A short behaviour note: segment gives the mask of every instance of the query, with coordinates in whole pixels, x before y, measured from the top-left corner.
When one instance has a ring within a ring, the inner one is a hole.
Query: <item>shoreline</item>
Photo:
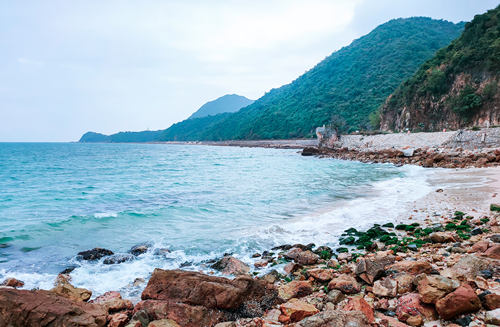
[[[247,323],[266,323],[270,326],[292,325],[301,326],[301,320],[307,321],[307,315],[299,320],[291,314],[287,316],[287,304],[300,305],[301,309],[307,307],[315,313],[309,316],[321,315],[330,310],[340,317],[340,310],[351,312],[345,309],[354,306],[354,312],[360,311],[364,314],[359,317],[352,317],[348,319],[357,319],[361,322],[379,324],[384,325],[384,321],[397,325],[392,315],[385,315],[387,310],[379,308],[388,297],[375,294],[375,301],[371,301],[376,287],[372,284],[368,283],[365,289],[358,291],[354,297],[348,292],[330,286],[335,279],[346,278],[349,285],[364,284],[363,278],[355,272],[359,263],[368,260],[378,253],[386,253],[391,251],[386,248],[356,250],[338,251],[342,246],[336,250],[331,249],[339,268],[331,267],[330,261],[321,259],[317,262],[313,263],[315,257],[319,258],[328,249],[318,243],[319,248],[301,244],[293,246],[289,245],[284,245],[257,254],[254,263],[255,267],[272,267],[275,263],[287,265],[279,272],[271,272],[259,278],[253,278],[251,280],[272,282],[268,286],[278,292],[280,300],[270,307],[251,318],[244,318],[247,314],[230,316],[237,322],[219,326],[242,326]],[[429,172],[427,179],[432,190],[426,195],[408,204],[394,224],[401,223],[411,224],[417,222],[425,226],[434,226],[449,221],[455,211],[461,211],[472,217],[468,220],[478,222],[483,216],[496,217],[488,222],[490,233],[486,235],[481,234],[473,235],[470,239],[480,243],[485,242],[486,236],[496,235],[490,232],[500,233],[497,218],[489,209],[489,205],[495,202],[497,193],[500,189],[500,167],[457,169],[435,169]],[[92,300],[92,306],[104,306],[105,310],[108,302],[120,303],[118,311],[108,310],[105,319],[109,326],[125,326],[125,324],[116,324],[118,320],[127,322],[136,320],[138,312],[146,311],[153,318],[167,318],[175,321],[176,316],[168,315],[154,315],[151,308],[143,308],[145,302],[152,301],[158,306],[160,299],[151,299],[134,304],[111,291]],[[70,283],[72,277],[63,274],[59,276],[56,288],[48,292],[50,296],[60,296],[71,299],[71,306],[76,300],[78,305],[86,304],[91,297],[86,295],[89,291],[73,287]],[[233,257],[224,257],[219,261],[211,264],[217,265],[223,275],[246,275],[249,270],[248,265]],[[429,261],[428,251],[434,252],[439,243],[431,243],[429,248],[425,244],[416,252],[408,251],[402,252],[392,251],[398,257],[404,262],[410,259]],[[460,248],[466,247],[465,252],[451,252],[453,256],[441,256],[441,260],[445,260],[453,268],[460,260],[473,247],[469,240],[464,239],[457,243],[460,238],[449,236],[454,232],[443,231],[455,242],[452,248],[461,243]],[[500,296],[500,283],[492,279],[499,272],[494,269],[491,277],[486,283],[486,290],[492,292],[495,302]],[[419,314],[408,317],[404,315],[398,317],[398,323],[407,323],[410,318],[410,325],[430,320],[427,316]],[[310,290],[308,295],[303,296],[295,295],[287,299],[283,299],[283,292],[293,292],[297,283]],[[193,314],[184,312],[179,314],[177,325],[171,326],[201,326],[207,322],[205,316],[202,324],[185,324],[184,318],[191,316]],[[344,299],[338,303],[325,302],[325,298],[329,297],[334,290],[339,291]],[[314,285],[324,285],[324,278],[323,274],[329,278],[328,287],[328,292],[316,289]],[[144,300],[144,293],[156,283],[155,276],[159,273],[156,269],[143,293],[142,299]],[[485,308],[479,309],[480,315],[476,314],[472,318],[480,321],[485,321]],[[223,312],[224,318],[219,317],[216,323],[231,317],[225,316],[224,309],[216,308],[218,313]],[[184,283],[187,276],[182,272],[176,283]],[[392,299],[397,299],[394,309],[397,313],[397,302],[406,295],[395,295]],[[209,277],[215,278],[214,283],[224,282],[225,277]],[[2,303],[2,292],[13,288],[0,288],[0,303]],[[355,260],[349,259],[353,257],[357,253],[365,253]],[[289,254],[294,248],[298,248],[297,255]],[[432,266],[438,269],[437,262],[430,260]],[[195,278],[202,279],[209,275],[200,274]],[[25,297],[27,292],[41,292],[39,291],[20,291]],[[413,294],[420,294],[418,288],[412,290]],[[489,240],[490,247],[499,246]],[[357,310],[360,301],[361,307],[367,310]],[[289,278],[284,274],[290,269]],[[386,276],[382,280],[395,277]],[[87,300],[82,301],[82,293]],[[313,274],[306,272],[310,270],[315,271]],[[347,282],[343,280],[338,282],[342,284]],[[365,294],[361,299],[358,294]],[[11,284],[15,286],[15,282],[6,282]],[[324,308],[329,304],[329,310]],[[3,313],[0,308],[0,318]],[[96,326],[106,325],[97,323]],[[298,266],[309,267],[305,269]],[[323,260],[323,264],[317,264]],[[481,287],[477,289],[485,291]],[[388,227],[389,231],[394,230]],[[363,300],[367,303],[367,308]]]

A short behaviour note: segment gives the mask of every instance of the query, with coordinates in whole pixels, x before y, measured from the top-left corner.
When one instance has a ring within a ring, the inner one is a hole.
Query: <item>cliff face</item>
[[[407,129],[417,131],[432,131],[441,130],[445,128],[452,129],[474,126],[487,126],[500,125],[500,6],[482,15],[476,16],[472,22],[466,24],[464,31],[460,37],[452,42],[449,46],[438,51],[434,57],[422,65],[415,75],[403,83],[398,88],[386,101],[380,110],[380,129],[387,131],[399,131]]]

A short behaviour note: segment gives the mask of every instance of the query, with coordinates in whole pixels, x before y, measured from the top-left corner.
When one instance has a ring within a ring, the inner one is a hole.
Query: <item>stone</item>
[[[346,274],[343,274],[331,280],[328,285],[328,290],[336,289],[341,291],[345,294],[354,294],[359,293],[361,289],[361,285],[357,282],[355,278],[351,276]]]
[[[80,301],[85,302],[89,300],[92,294],[92,291],[82,288],[77,288],[70,284],[67,279],[61,278],[56,279],[56,286],[49,291],[55,293],[75,301]],[[66,276],[64,275],[59,275],[58,277]]]
[[[325,301],[337,304],[342,301],[345,297],[343,293],[340,290],[334,289],[328,292],[325,298]]]
[[[118,264],[133,260],[135,258],[133,255],[127,254],[117,254],[106,257],[103,261],[103,264]]]
[[[495,259],[500,259],[500,244],[494,244],[485,251],[483,255],[490,258]]]
[[[283,268],[286,274],[288,274],[288,275],[300,269],[302,269],[303,266],[294,262],[289,262],[291,263],[286,264],[284,268]]]
[[[397,294],[400,295],[414,291],[413,290],[413,282],[415,278],[416,277],[412,275],[407,273],[398,273],[393,276],[397,283]]]
[[[93,261],[101,259],[102,257],[109,256],[115,254],[110,250],[109,250],[102,248],[95,248],[90,250],[79,252],[78,254],[81,258],[81,259],[89,261]]]
[[[418,291],[421,296],[421,301],[424,303],[436,303],[436,301],[453,291],[460,286],[459,282],[439,275],[427,275],[420,280],[417,287]]]
[[[483,307],[484,307],[488,310],[493,310],[499,308],[500,308],[500,294],[493,293],[489,292],[488,294],[484,294],[484,296],[480,297]]]
[[[404,323],[401,322],[395,318],[386,315],[380,314],[382,313],[377,313],[377,318],[380,319],[380,325],[390,327],[408,327],[408,325]]]
[[[500,243],[500,234],[496,234],[489,237],[489,238],[492,242],[496,243]]]
[[[485,314],[485,319],[484,319],[487,324],[491,324],[497,326],[499,326],[500,324],[500,309],[494,309],[496,310],[487,311]]]
[[[121,294],[115,291],[109,291],[99,296],[95,299],[90,302],[92,303],[99,304],[105,308],[108,313],[126,310],[133,310],[133,303],[129,300],[122,299]]]
[[[462,255],[457,263],[455,264],[449,269],[448,269],[440,274],[446,276],[444,277],[455,278],[462,277],[474,279],[478,275],[480,271],[487,269],[493,266],[488,259],[479,257],[474,255]]]
[[[24,282],[14,278],[8,278],[4,280],[1,285],[15,288],[19,288],[24,286]]]
[[[404,260],[404,261],[397,262],[387,267],[388,270],[391,270],[399,272],[406,272],[413,275],[417,275],[423,273],[424,273],[428,274],[432,272],[432,267],[429,262],[421,260],[419,261]]]
[[[420,294],[416,293],[409,293],[402,296],[397,300],[396,311],[397,318],[401,321],[405,321],[411,316],[421,315],[428,320],[432,320],[436,318],[436,314],[433,307],[421,302],[421,298]]]
[[[360,258],[357,263],[355,270],[356,275],[367,283],[372,284],[377,279],[381,277],[385,274],[385,267],[391,264],[395,261],[395,257],[392,255],[377,255],[370,258]]]
[[[65,297],[50,291],[40,290],[31,291],[25,290],[19,290],[12,288],[0,288],[0,326],[47,326],[102,327],[106,325],[106,311],[98,305],[88,303],[80,301],[75,302]]]
[[[450,232],[434,232],[429,235],[430,240],[434,243],[443,243],[456,242],[456,240],[452,233]]]
[[[178,323],[173,320],[169,319],[162,319],[160,320],[156,320],[149,323],[148,327],[181,327]]]
[[[423,317],[419,315],[415,315],[417,316],[409,316],[406,321],[407,324],[411,326],[421,326],[423,323]]]
[[[231,256],[226,256],[221,259],[211,266],[212,268],[221,272],[226,275],[242,275],[246,274],[250,271],[250,267],[240,260],[235,258]]]
[[[397,295],[398,289],[398,284],[396,280],[390,277],[385,277],[385,278],[375,281],[375,282],[373,286],[373,293],[378,296],[385,297],[394,297]]]
[[[263,268],[267,266],[268,264],[268,260],[264,259],[262,260],[257,261],[254,263],[254,267],[257,268]]]
[[[334,271],[335,270],[331,269],[315,268],[317,269],[311,269],[307,271],[307,274],[312,277],[316,280],[320,282],[327,282],[334,278]]]
[[[141,244],[133,246],[129,251],[132,255],[137,256],[146,253],[150,247],[150,244],[144,243],[145,244]]]
[[[355,296],[357,297],[350,298],[348,302],[344,307],[343,310],[348,311],[359,311],[363,313],[365,315],[366,319],[369,323],[373,323],[375,319],[374,318],[374,311],[373,307],[369,304],[360,296]]]
[[[124,327],[127,323],[129,319],[128,315],[124,313],[115,313],[115,314],[108,316],[109,321],[107,327]]]
[[[444,297],[440,299],[436,302],[436,309],[439,315],[443,319],[448,320],[453,318],[461,314],[467,313],[471,313],[477,311],[481,308],[481,304],[480,300],[472,288],[468,284],[464,284],[458,288]]]
[[[274,269],[272,270],[260,278],[270,284],[273,284],[279,279],[280,275],[277,271],[277,270]]]
[[[256,316],[274,305],[277,301],[278,293],[275,286],[259,279],[254,279],[248,275],[239,276],[232,280],[222,277],[209,276],[201,273],[189,271],[155,269],[148,283],[141,296],[142,300],[161,300],[187,304],[193,306],[201,306],[212,309],[230,310],[237,311],[243,314],[252,315]],[[162,317],[161,319],[170,317]],[[182,325],[178,320],[174,319]]]
[[[297,247],[294,247],[287,251],[284,255],[284,257],[288,259],[293,260],[297,263],[303,265],[312,265],[317,263],[319,259],[318,255],[309,250],[303,250]]]
[[[302,320],[295,325],[298,327],[369,327],[370,325],[367,321],[365,316],[362,312],[356,311],[330,310],[326,310],[306,318]]]
[[[488,248],[490,244],[488,241],[484,240],[483,240],[474,244],[470,249],[470,251],[471,253],[478,252],[482,253],[486,251]]]
[[[292,299],[285,303],[280,306],[281,311],[285,316],[289,317],[289,321],[296,322],[301,320],[309,316],[311,316],[319,312],[319,311],[315,306],[308,303],[295,298]]]
[[[284,300],[288,300],[292,298],[296,298],[306,296],[312,293],[313,289],[310,281],[301,281],[295,280],[286,284],[279,286],[278,291],[279,297]]]

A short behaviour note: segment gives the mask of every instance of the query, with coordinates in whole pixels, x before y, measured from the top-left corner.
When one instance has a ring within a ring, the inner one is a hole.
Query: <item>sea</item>
[[[137,299],[145,285],[134,281],[141,278],[147,281],[154,268],[195,270],[218,274],[210,268],[210,261],[229,253],[251,265],[253,274],[261,275],[270,270],[253,268],[252,254],[280,245],[297,243],[336,246],[340,235],[347,228],[367,228],[376,223],[394,222],[408,204],[430,192],[424,169],[414,166],[397,167],[390,164],[371,164],[333,159],[301,156],[298,150],[173,144],[96,144],[74,143],[0,143],[0,281],[10,276],[25,281],[25,288],[51,289],[58,273],[67,268],[74,268],[70,275],[73,285],[90,289],[95,296],[110,290],[120,291],[124,297]],[[118,264],[104,264],[103,259],[92,262],[81,260],[77,252],[99,247],[108,249],[117,254],[127,254],[132,246],[146,243],[148,251],[132,260]]]

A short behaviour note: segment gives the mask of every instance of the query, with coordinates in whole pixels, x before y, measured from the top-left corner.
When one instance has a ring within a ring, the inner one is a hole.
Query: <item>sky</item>
[[[257,0],[250,1],[238,0],[213,1],[205,0],[23,0],[1,0],[0,5],[0,141],[27,141],[54,142],[77,141],[84,132],[93,131],[108,134],[117,132],[163,129],[186,118],[206,102],[227,94],[236,93],[255,100],[271,89],[291,82],[327,56],[392,18],[424,16],[456,22],[467,21],[499,4],[498,0]]]

